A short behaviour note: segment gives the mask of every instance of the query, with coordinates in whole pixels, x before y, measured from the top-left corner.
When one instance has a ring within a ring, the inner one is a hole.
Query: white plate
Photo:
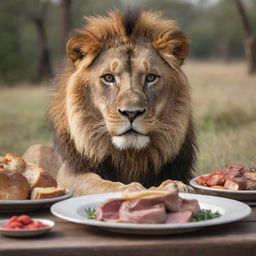
[[[202,194],[204,194],[218,196],[224,197],[237,200],[244,201],[245,201],[250,204],[250,202],[256,202],[256,190],[230,190],[213,188],[201,185],[199,185],[196,181],[200,176],[195,178],[190,181],[190,185],[194,188],[195,192]],[[202,175],[202,176],[206,176],[210,174],[204,174],[206,175]]]
[[[73,193],[70,189],[66,189],[65,194],[61,196],[45,199],[25,200],[0,200],[0,213],[9,212],[17,212],[32,211],[40,209],[42,207],[48,207],[52,205],[53,203],[70,198],[70,196],[71,198]]]
[[[33,218],[33,221],[37,222],[38,221],[42,222],[43,224],[47,224],[48,226],[48,227],[33,229],[3,229],[2,227],[8,220],[8,219],[0,221],[0,232],[2,235],[14,237],[29,237],[41,235],[46,233],[52,229],[55,225],[55,222],[51,221],[52,220],[43,219]]]
[[[222,216],[218,218],[206,221],[194,222],[179,224],[138,224],[105,222],[88,219],[85,210],[87,208],[94,208],[99,204],[108,199],[113,198],[120,198],[122,193],[107,193],[105,194],[97,194],[73,198],[54,204],[51,208],[51,212],[58,217],[73,222],[98,227],[111,231],[121,233],[144,234],[148,235],[157,234],[172,234],[188,232],[209,226],[222,224],[236,221],[243,218],[247,217],[251,211],[250,207],[243,203],[234,200],[204,195],[180,193],[180,196],[187,199],[197,199],[199,202],[202,209],[210,209],[213,211],[219,211]]]

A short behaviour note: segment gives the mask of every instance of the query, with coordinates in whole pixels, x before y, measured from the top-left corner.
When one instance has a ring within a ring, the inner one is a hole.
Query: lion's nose
[[[119,113],[123,116],[125,116],[131,121],[129,122],[133,122],[135,119],[136,118],[139,116],[143,115],[145,113],[146,109],[134,110],[133,111],[122,109],[123,110],[119,109],[118,108]]]

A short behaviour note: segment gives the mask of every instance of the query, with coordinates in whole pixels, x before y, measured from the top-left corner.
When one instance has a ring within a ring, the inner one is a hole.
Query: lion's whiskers
[[[156,132],[161,133],[169,133],[173,130],[170,125],[171,124],[168,124],[158,120],[155,120],[154,124],[155,130]]]
[[[104,134],[108,132],[108,130],[105,124],[104,120],[101,120],[97,122],[93,125],[93,130],[94,134],[97,133],[102,133],[100,134],[104,133]]]

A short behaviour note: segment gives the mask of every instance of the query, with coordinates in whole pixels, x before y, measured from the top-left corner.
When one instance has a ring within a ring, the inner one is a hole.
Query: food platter
[[[91,208],[94,209],[101,203],[108,199],[121,197],[121,193],[106,193],[104,194],[100,194],[90,195],[73,198],[60,202],[54,204],[51,208],[51,212],[56,216],[71,222],[101,228],[110,231],[119,233],[152,235],[157,234],[173,234],[189,232],[210,226],[223,224],[233,222],[246,217],[250,214],[250,207],[243,203],[229,199],[203,195],[180,193],[180,196],[187,199],[198,199],[201,209],[210,209],[213,211],[219,211],[222,216],[215,219],[203,221],[178,224],[142,224],[120,223],[106,222],[88,219],[85,209]]]
[[[53,203],[61,201],[69,198],[72,197],[73,192],[69,189],[66,189],[64,195],[56,197],[44,199],[39,199],[31,200],[33,199],[25,200],[0,200],[0,211],[1,213],[8,212],[17,212],[32,211],[37,210],[43,207],[45,208],[50,207]]]
[[[214,188],[209,187],[201,185],[200,185],[195,181],[199,178],[197,177],[195,178],[194,178],[190,181],[190,185],[194,188],[195,192],[201,194],[217,196],[233,199],[246,202],[246,203],[250,204],[254,204],[254,201],[256,204],[256,190],[230,190]],[[210,174],[206,174],[202,176],[206,176]]]

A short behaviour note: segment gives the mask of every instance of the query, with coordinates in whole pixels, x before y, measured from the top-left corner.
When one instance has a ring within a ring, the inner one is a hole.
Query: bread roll
[[[30,188],[29,184],[27,180],[18,170],[10,171],[1,167],[0,170],[0,200],[24,200],[28,198],[29,194]]]
[[[17,170],[18,171],[23,171],[25,169],[26,165],[26,164],[22,157],[18,155],[11,153],[7,153],[5,157],[0,157],[0,166],[4,167],[3,168],[3,169],[11,171]]]
[[[42,187],[37,187],[33,189],[31,195],[31,199],[43,199],[57,197],[65,194],[65,189],[53,187],[41,188]]]

